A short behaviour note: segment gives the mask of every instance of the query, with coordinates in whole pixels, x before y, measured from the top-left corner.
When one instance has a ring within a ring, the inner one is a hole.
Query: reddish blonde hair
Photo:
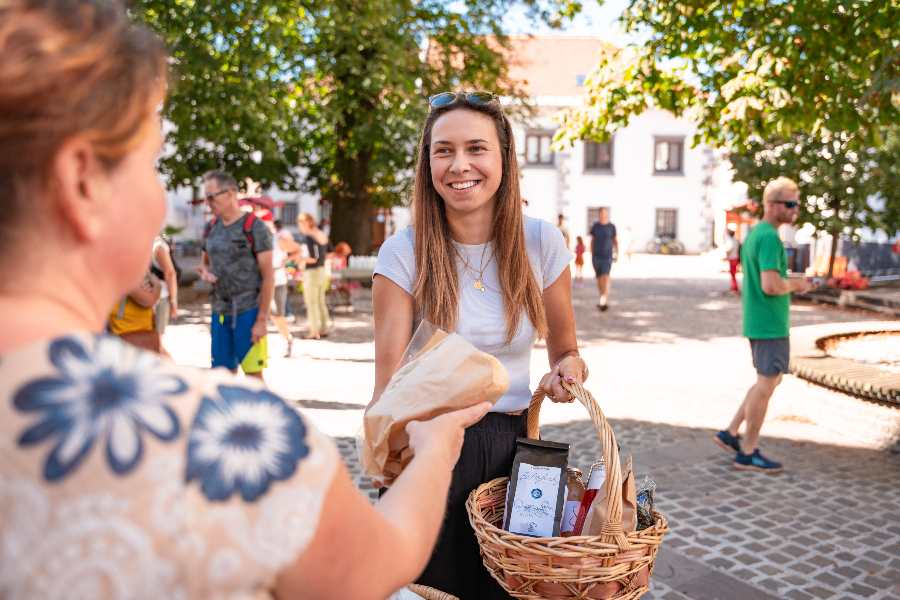
[[[84,135],[90,140],[102,164],[109,169],[114,168],[140,140],[155,97],[162,98],[167,70],[167,53],[161,41],[148,30],[130,23],[122,6],[118,2],[99,0],[3,0],[0,4],[0,193],[4,201],[4,210],[0,214],[0,238],[7,239],[23,217],[27,200],[47,183],[49,169],[56,154],[65,141],[75,135]]]
[[[499,265],[498,274],[505,311],[507,344],[515,335],[519,326],[523,308],[541,338],[546,336],[547,324],[541,289],[535,277],[527,255],[524,228],[524,220],[519,183],[520,177],[512,128],[498,101],[478,106],[458,103],[431,111],[426,119],[418,148],[418,157],[412,204],[415,239],[416,278],[414,286],[414,297],[417,311],[422,317],[449,331],[455,328],[458,313],[459,285],[454,250],[444,202],[434,187],[430,167],[430,146],[432,129],[437,119],[451,110],[464,109],[486,114],[494,121],[502,151],[502,179],[495,197],[494,217],[491,232],[495,262]]]

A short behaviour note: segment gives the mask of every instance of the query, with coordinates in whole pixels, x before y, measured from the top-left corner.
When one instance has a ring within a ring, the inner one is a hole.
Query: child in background
[[[575,257],[575,271],[576,279],[581,280],[583,271],[584,259],[584,255],[586,248],[582,236],[576,236]]]

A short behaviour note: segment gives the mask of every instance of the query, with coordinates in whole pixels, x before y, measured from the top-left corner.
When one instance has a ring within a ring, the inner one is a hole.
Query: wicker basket
[[[426,600],[460,600],[455,596],[423,585],[411,584],[406,587],[414,593],[422,597]]]
[[[621,493],[607,494],[607,510],[610,520],[598,536],[551,537],[534,538],[501,530],[508,478],[498,478],[481,485],[472,492],[466,502],[469,518],[479,543],[485,567],[512,597],[524,600],[598,599],[634,600],[649,591],[649,579],[660,544],[668,529],[667,521],[660,513],[654,513],[656,524],[640,531],[624,533],[621,525],[622,503]],[[612,429],[593,397],[581,385],[564,385],[587,409],[598,433],[607,467],[606,485],[621,491],[622,477],[617,444]],[[528,417],[528,436],[539,439],[539,413],[544,394],[538,390],[532,399]]]

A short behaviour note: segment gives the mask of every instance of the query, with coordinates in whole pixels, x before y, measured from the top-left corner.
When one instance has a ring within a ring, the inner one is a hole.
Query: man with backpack
[[[211,342],[212,368],[223,366],[235,373],[239,364],[245,374],[261,378],[268,359],[266,337],[269,312],[273,297],[274,279],[272,256],[272,237],[266,225],[252,213],[244,213],[239,206],[236,181],[231,175],[222,171],[210,171],[203,176],[204,197],[214,216],[207,225],[204,237],[200,277],[213,285],[211,298],[212,310]]]

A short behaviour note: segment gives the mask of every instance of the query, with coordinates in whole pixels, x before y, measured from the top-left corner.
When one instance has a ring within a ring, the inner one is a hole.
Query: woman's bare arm
[[[413,299],[403,288],[384,276],[376,275],[373,284],[373,300],[375,343],[375,383],[372,399],[372,403],[379,397],[394,373],[412,336],[414,306]]]
[[[171,309],[171,318],[177,317],[178,301],[178,288],[177,273],[168,246],[165,242],[158,243],[154,252],[155,257],[163,272],[168,290]]]
[[[547,346],[548,358],[551,369],[542,379],[540,384],[554,401],[565,402],[570,400],[569,394],[561,387],[562,379],[572,382],[582,383],[587,379],[588,369],[578,350],[574,312],[571,297],[571,270],[567,266],[558,279],[544,291],[543,297],[548,326]]]
[[[426,422],[412,422],[407,428],[414,454],[413,459],[378,503],[373,506],[354,487],[345,467],[341,463],[328,491],[314,538],[304,553],[280,574],[275,591],[278,598],[302,598],[306,600],[349,598],[356,600],[382,600],[392,592],[414,580],[426,566],[441,526],[451,474],[462,445],[465,428],[482,418],[491,405],[485,402],[476,406],[446,414]]]
[[[546,289],[543,294],[544,304],[548,326],[548,334],[546,342],[549,363],[552,368],[563,358],[570,355],[578,355],[575,319],[571,296],[571,277],[570,268],[566,267],[557,280]]]

